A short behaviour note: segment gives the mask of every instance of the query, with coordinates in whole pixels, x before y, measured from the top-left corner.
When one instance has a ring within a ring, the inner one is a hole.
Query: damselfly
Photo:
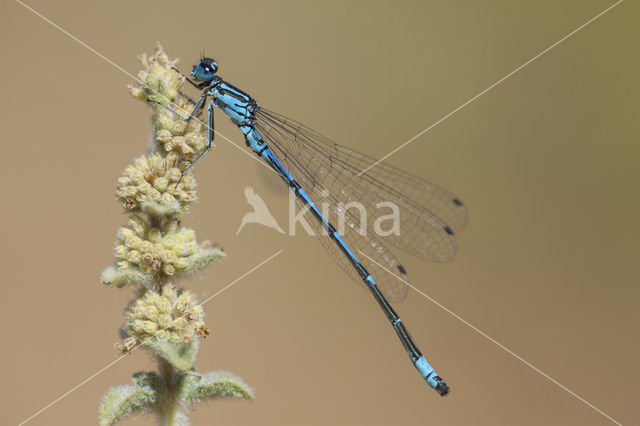
[[[419,350],[399,317],[389,303],[404,300],[408,291],[406,269],[372,232],[360,233],[355,215],[344,208],[347,203],[357,201],[367,208],[372,208],[381,201],[394,203],[399,212],[399,231],[385,237],[385,241],[422,259],[441,262],[450,260],[455,256],[457,248],[455,233],[466,226],[467,216],[466,209],[461,201],[450,193],[422,179],[384,163],[378,163],[372,158],[335,143],[296,121],[258,106],[257,102],[245,92],[231,85],[217,75],[218,65],[212,58],[202,58],[189,74],[197,80],[185,79],[198,89],[205,89],[186,119],[166,105],[159,104],[186,122],[193,119],[209,98],[208,109],[208,144],[206,149],[183,173],[188,172],[211,148],[214,137],[214,106],[222,109],[239,128],[245,137],[247,145],[279,175],[296,195],[299,206],[314,218],[310,221],[324,246],[345,271],[355,279],[362,282],[374,297],[392,325],[415,367],[430,386],[444,397],[449,391],[449,386],[438,376]],[[328,202],[330,212],[344,218],[346,224],[342,236],[328,219],[327,211],[321,211],[313,201],[321,198]],[[359,258],[353,251],[361,252],[365,257]]]

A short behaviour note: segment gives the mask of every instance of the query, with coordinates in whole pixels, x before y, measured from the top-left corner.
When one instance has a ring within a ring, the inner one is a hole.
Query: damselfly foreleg
[[[214,105],[211,101],[208,106],[208,137],[207,146],[205,150],[188,166],[182,174],[180,180],[188,173],[203,156],[209,152],[213,145],[215,135],[214,122]]]

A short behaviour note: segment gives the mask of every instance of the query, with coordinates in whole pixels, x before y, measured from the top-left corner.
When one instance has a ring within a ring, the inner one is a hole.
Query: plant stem
[[[176,385],[175,380],[176,378],[175,369],[169,362],[162,358],[159,357],[159,372],[165,383],[166,388],[165,389],[164,400],[161,402],[159,411],[160,413],[160,424],[163,426],[179,426],[183,424],[179,420],[184,418],[181,408],[181,405],[176,394]]]

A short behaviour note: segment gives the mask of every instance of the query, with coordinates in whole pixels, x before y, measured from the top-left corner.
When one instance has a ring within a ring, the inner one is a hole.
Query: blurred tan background
[[[429,264],[399,252],[414,285],[622,423],[638,424],[639,337],[638,289],[640,242],[638,187],[640,182],[638,4],[626,1],[391,157],[389,162],[451,190],[466,202],[471,216],[455,261],[443,265]],[[202,343],[198,370],[225,369],[242,376],[257,391],[254,402],[225,402],[198,406],[192,414],[193,424],[262,425],[607,425],[610,421],[414,291],[396,307],[425,356],[453,388],[450,396],[442,400],[421,380],[373,299],[349,280],[310,236],[287,237],[259,225],[248,225],[235,237],[242,216],[250,210],[242,189],[250,185],[262,196],[283,227],[287,219],[287,194],[282,181],[220,137],[216,149],[196,167],[200,200],[184,221],[197,231],[199,239],[221,242],[229,258],[184,284],[204,299],[279,250],[283,253],[205,305],[211,336]],[[376,157],[382,156],[602,11],[614,1],[474,2],[306,2],[54,2],[31,0],[28,4],[132,74],[138,73],[137,54],[151,52],[159,40],[187,71],[203,50],[219,62],[222,77],[253,95],[261,104],[299,120],[339,142]],[[113,347],[131,291],[101,286],[98,276],[111,261],[115,231],[126,219],[114,197],[115,180],[127,164],[148,148],[151,109],[129,97],[126,86],[132,79],[20,5],[9,0],[0,6],[3,165],[0,180],[4,197],[1,213],[3,290],[0,423],[16,425],[115,359]],[[95,425],[98,403],[108,387],[128,383],[134,371],[156,368],[147,353],[138,350],[32,420],[29,425]],[[245,149],[241,133],[218,111],[216,129]],[[131,424],[154,425],[154,418],[136,418]]]

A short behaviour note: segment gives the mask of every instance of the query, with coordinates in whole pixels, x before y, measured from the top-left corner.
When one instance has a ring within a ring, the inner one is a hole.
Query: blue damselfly
[[[223,80],[217,73],[218,65],[212,58],[202,58],[190,73],[197,81],[185,77],[190,84],[204,91],[187,117],[183,117],[166,105],[159,104],[186,122],[193,119],[209,98],[208,109],[209,136],[207,149],[183,172],[187,174],[212,146],[214,135],[214,106],[222,109],[239,128],[245,137],[247,145],[279,175],[296,195],[299,205],[313,218],[309,223],[313,225],[323,245],[346,272],[361,283],[371,292],[393,327],[414,365],[428,384],[444,397],[449,391],[449,387],[427,362],[389,302],[402,301],[406,296],[408,289],[406,283],[384,270],[395,271],[405,282],[407,277],[405,268],[375,234],[359,232],[355,216],[344,209],[346,203],[357,201],[370,208],[380,201],[392,202],[399,210],[399,232],[384,236],[384,241],[425,260],[440,262],[451,260],[455,256],[457,248],[455,233],[463,229],[467,220],[466,208],[459,199],[447,191],[422,179],[384,163],[368,168],[376,162],[373,158],[337,144],[300,123],[259,106],[251,96]],[[321,211],[313,201],[321,198],[328,202],[330,213],[343,216],[347,222],[342,236],[329,220],[327,212]],[[353,251],[359,251],[367,256],[359,259]]]

